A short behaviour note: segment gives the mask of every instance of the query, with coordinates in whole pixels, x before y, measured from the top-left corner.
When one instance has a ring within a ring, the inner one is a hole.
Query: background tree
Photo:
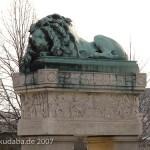
[[[139,107],[140,105],[139,109],[141,116],[140,115],[143,127],[143,132],[141,136],[140,135],[141,141],[140,146],[141,150],[149,150],[150,148],[150,90],[148,87],[139,97],[139,103],[140,101],[139,105],[140,103]]]
[[[140,150],[150,150],[150,88],[146,88],[144,92],[142,92],[142,94],[138,97],[139,99],[139,105],[137,106],[139,110],[140,115],[140,119],[142,123],[142,135],[139,136],[140,140]],[[130,55],[130,60],[137,61],[139,66],[139,72],[145,72],[144,70],[147,66],[150,59],[150,58],[145,59],[141,59],[141,57],[139,56],[137,56],[137,54],[135,50],[132,53],[131,45],[131,41],[130,44],[130,52],[129,57]],[[149,86],[150,84],[150,72],[147,72],[147,86]]]
[[[34,21],[36,17],[35,16],[35,12],[29,0],[13,0],[10,8],[5,14],[1,14],[2,18],[1,19],[1,24],[3,25],[1,29],[0,36],[0,108],[1,112],[0,113],[0,117],[7,123],[7,127],[9,124],[9,129],[12,130],[16,130],[17,126],[16,126],[18,121],[21,116],[20,111],[21,106],[20,101],[20,97],[14,92],[12,80],[13,73],[17,72],[19,71],[19,67],[20,65],[27,46],[29,34],[28,30],[29,30],[30,26]],[[9,111],[9,116],[8,114]]]

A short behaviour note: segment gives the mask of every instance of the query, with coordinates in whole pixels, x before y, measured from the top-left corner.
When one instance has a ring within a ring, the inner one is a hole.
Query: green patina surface
[[[95,72],[114,73],[129,73],[134,74],[139,72],[139,69],[137,64],[136,61],[127,61],[119,60],[99,59],[80,59],[68,57],[64,58],[62,57],[48,56],[46,57],[42,57],[33,62],[30,67],[31,71],[30,69],[29,72],[33,72],[39,70],[37,69],[48,68],[57,69],[60,71],[84,71],[91,72],[89,71]]]

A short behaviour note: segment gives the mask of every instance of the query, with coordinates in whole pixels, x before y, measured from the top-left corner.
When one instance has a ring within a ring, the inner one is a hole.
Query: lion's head
[[[28,63],[36,59],[36,58],[44,55],[49,56],[72,56],[76,57],[78,54],[78,52],[76,44],[76,39],[74,35],[71,31],[70,29],[72,25],[71,22],[72,22],[71,19],[67,18],[64,17],[57,14],[53,14],[46,17],[31,25],[29,32],[30,32],[30,36],[26,54],[25,55],[24,60],[27,64]]]

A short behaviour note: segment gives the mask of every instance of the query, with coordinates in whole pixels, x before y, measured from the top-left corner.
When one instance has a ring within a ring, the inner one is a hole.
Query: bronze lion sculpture
[[[93,42],[88,42],[85,40],[79,37],[73,32],[72,21],[71,19],[65,17],[58,14],[53,14],[46,17],[45,17],[30,26],[30,31],[29,29],[30,35],[29,40],[26,52],[23,59],[23,65],[29,65],[35,60],[41,57],[50,56],[76,57],[83,59],[89,58],[104,59],[113,59],[128,60],[127,55],[124,51],[122,47],[114,40],[105,36],[101,35],[96,35]]]

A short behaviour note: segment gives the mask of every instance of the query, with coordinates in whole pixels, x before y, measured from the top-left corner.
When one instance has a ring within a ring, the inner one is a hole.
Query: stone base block
[[[85,140],[83,141],[85,141],[87,146],[87,150],[139,150],[139,139],[135,136],[121,136],[123,137],[119,136],[113,137],[109,136],[111,137],[89,137],[85,138]]]
[[[102,135],[100,136],[115,135],[140,135],[142,131],[142,127],[141,122],[137,120],[131,121],[96,121],[89,121],[85,120],[85,121],[78,120],[74,121],[76,120],[69,121],[71,120],[54,120],[47,118],[44,119],[38,118],[30,120],[20,120],[18,126],[18,135],[22,136],[33,135],[69,135],[88,136],[97,136]]]
[[[21,141],[25,143],[23,145],[22,143],[21,150],[73,150],[74,148],[75,137],[71,136],[37,136],[31,137],[27,136],[29,137],[21,137]]]

